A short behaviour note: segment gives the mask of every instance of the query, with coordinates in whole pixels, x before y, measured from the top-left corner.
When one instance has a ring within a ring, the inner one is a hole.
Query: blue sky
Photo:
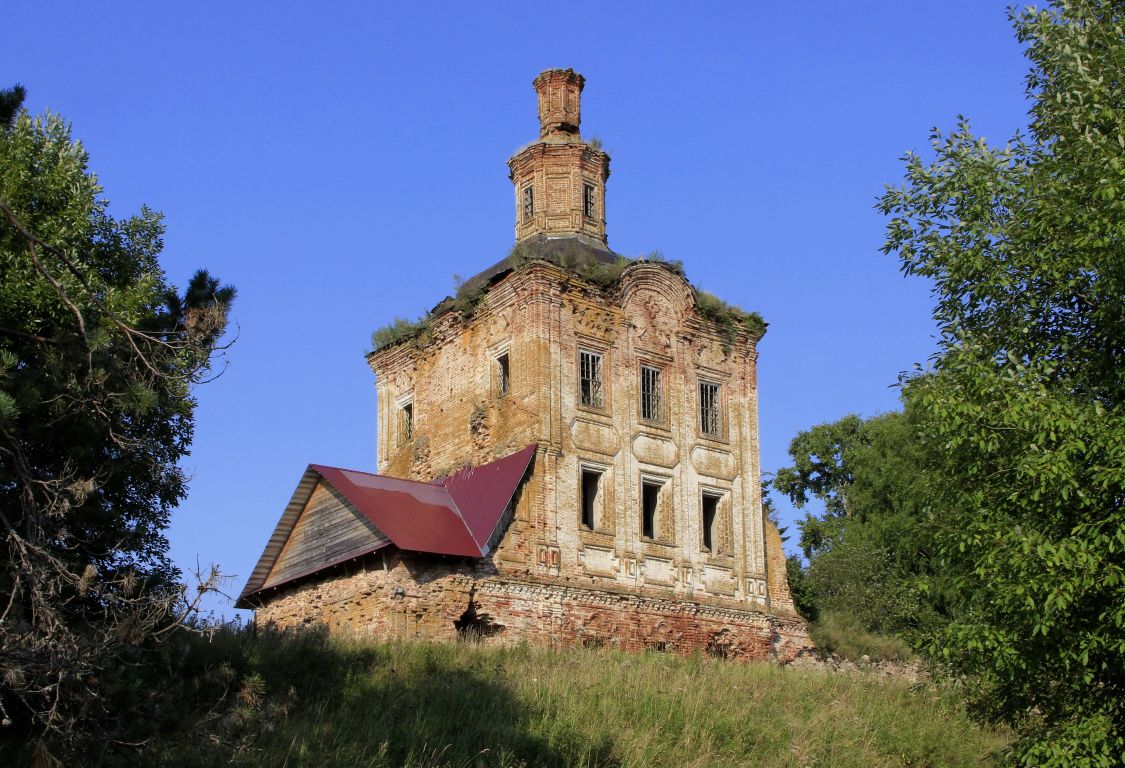
[[[692,282],[765,317],[771,328],[760,346],[762,466],[767,472],[787,464],[787,444],[796,431],[855,412],[868,416],[895,408],[897,374],[928,358],[934,348],[928,286],[879,252],[885,222],[872,206],[885,185],[899,183],[905,150],[926,151],[931,127],[949,128],[965,113],[978,133],[999,144],[1027,123],[1022,81],[1028,70],[999,1],[970,0],[859,2],[522,4],[478,3],[134,3],[65,4],[17,1],[6,5],[7,34],[0,50],[0,87],[21,81],[29,90],[28,109],[62,113],[84,143],[115,214],[124,217],[146,203],[166,216],[164,267],[180,286],[201,265],[240,289],[234,316],[239,333],[224,376],[200,389],[194,452],[184,463],[193,481],[169,533],[174,557],[183,567],[219,562],[237,594],[308,462],[372,470],[375,462],[375,382],[363,359],[372,330],[397,316],[415,317],[453,290],[453,274],[470,275],[505,256],[513,242],[514,203],[505,160],[538,134],[532,78],[546,67],[572,67],[585,75],[582,135],[599,137],[613,157],[606,209],[610,247],[628,256],[656,250],[683,262]],[[795,513],[782,503],[783,523]]]

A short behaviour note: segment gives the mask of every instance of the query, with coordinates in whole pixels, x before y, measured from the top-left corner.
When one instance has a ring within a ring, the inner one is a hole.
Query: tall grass
[[[636,655],[601,649],[552,650],[535,647],[496,649],[472,645],[377,644],[312,636],[286,638],[266,633],[256,638],[229,635],[194,650],[202,663],[234,664],[242,683],[232,686],[231,708],[215,726],[244,731],[235,738],[210,739],[170,733],[147,749],[151,764],[192,766],[225,763],[241,766],[379,766],[646,766],[978,766],[1006,744],[1004,735],[976,728],[953,699],[931,688],[911,689],[906,683],[855,674],[835,674],[655,653]]]

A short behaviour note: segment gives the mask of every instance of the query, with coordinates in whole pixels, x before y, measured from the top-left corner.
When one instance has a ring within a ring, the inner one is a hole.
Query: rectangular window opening
[[[699,382],[700,429],[703,434],[720,437],[722,432],[720,397],[720,384],[708,382]]]
[[[583,184],[583,203],[584,215],[587,217],[593,217],[596,215],[595,196],[595,187],[589,184]]]
[[[584,529],[594,530],[600,522],[600,513],[601,500],[600,485],[603,473],[595,470],[583,468],[581,472],[581,524]]]
[[[413,407],[412,402],[408,402],[401,407],[401,414],[400,418],[401,424],[401,438],[400,442],[407,442],[411,440],[413,435]]]
[[[663,421],[662,373],[660,369],[647,366],[641,366],[641,418],[649,421],[658,422]]]
[[[702,527],[703,549],[712,553],[716,552],[715,546],[718,536],[717,526],[719,522],[719,504],[721,497],[712,494],[704,493],[702,497]]]
[[[658,517],[660,509],[660,497],[663,484],[651,481],[642,481],[642,536],[646,539],[655,539],[658,528]]]
[[[603,381],[603,360],[602,355],[592,352],[580,351],[580,401],[583,406],[594,408],[604,408]]]
[[[523,189],[523,220],[526,222],[531,221],[534,211],[534,200],[533,187],[529,185]]]
[[[495,358],[496,366],[496,390],[498,395],[503,396],[510,390],[510,377],[509,354],[506,352]]]

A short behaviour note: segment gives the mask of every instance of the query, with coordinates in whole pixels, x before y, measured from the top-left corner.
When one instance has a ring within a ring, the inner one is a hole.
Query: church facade
[[[310,465],[237,603],[256,610],[256,622],[286,627],[313,623],[378,638],[452,639],[468,634],[485,642],[608,645],[687,652],[699,650],[733,658],[787,660],[809,644],[805,623],[793,610],[778,531],[763,513],[759,467],[757,345],[766,327],[759,319],[692,288],[678,264],[617,256],[607,245],[604,196],[611,158],[579,135],[582,76],[570,70],[548,70],[535,79],[541,136],[508,161],[516,208],[516,246],[510,256],[468,281],[418,326],[406,329],[367,357],[378,387],[377,475]]]

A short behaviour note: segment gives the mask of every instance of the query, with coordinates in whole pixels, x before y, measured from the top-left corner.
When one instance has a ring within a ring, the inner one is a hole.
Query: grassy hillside
[[[501,650],[471,645],[376,644],[330,640],[314,635],[293,639],[228,632],[190,649],[198,680],[193,686],[200,702],[226,691],[222,716],[208,715],[201,709],[169,720],[160,741],[147,748],[146,764],[269,766],[646,766],[981,766],[1006,744],[1004,736],[974,727],[952,698],[929,688],[862,675],[829,673],[661,654],[634,655],[599,649],[551,650],[529,647]]]

